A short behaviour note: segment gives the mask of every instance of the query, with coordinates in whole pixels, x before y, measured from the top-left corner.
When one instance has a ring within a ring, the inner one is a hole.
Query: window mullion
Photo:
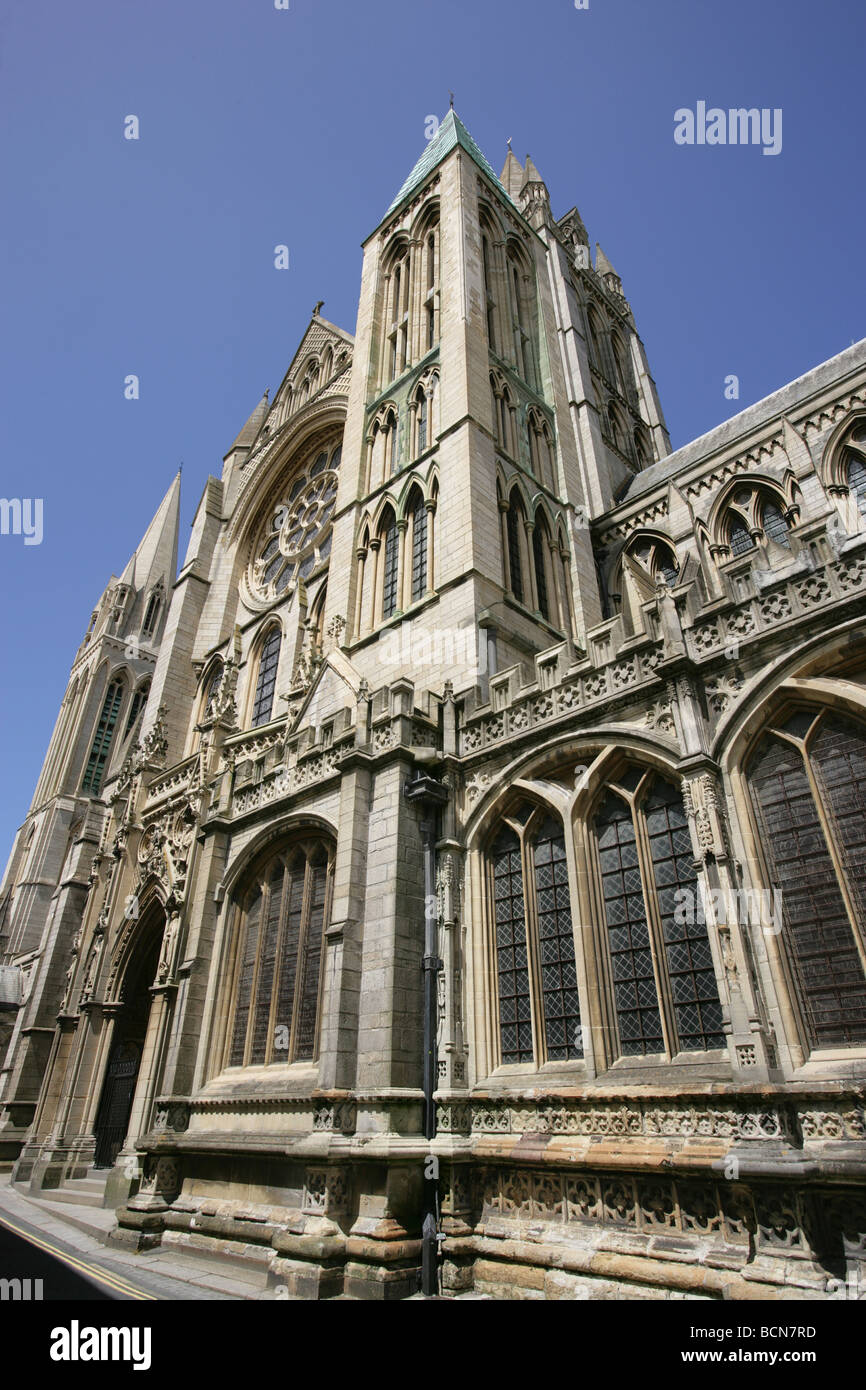
[[[304,883],[298,937],[293,998],[289,1056],[290,1060],[294,1060],[296,1045],[301,996],[302,992],[308,923],[311,909],[311,904],[313,873],[309,851],[305,851],[304,870]]]
[[[526,833],[521,836],[521,857],[523,881],[525,925],[533,1046],[536,1067],[540,1067],[546,1058],[544,1032],[543,1004],[538,935],[538,919],[533,850]]]
[[[270,889],[268,881],[262,877],[262,901],[256,948],[256,960],[250,990],[250,1000],[242,1065],[246,1067],[250,1064],[258,999],[258,989],[262,963],[263,945],[266,934],[266,925],[270,902]]]
[[[863,970],[866,975],[866,944],[859,926],[857,905],[852,895],[843,859],[835,836],[832,811],[827,805],[813,767],[807,746],[802,745],[800,751],[805,766],[806,774],[832,864],[835,869],[840,891]],[[809,742],[814,743],[816,724],[809,731]]]
[[[670,978],[667,969],[666,956],[656,893],[654,868],[643,811],[632,802],[632,813],[634,820],[643,899],[653,964],[655,983],[666,1053],[669,1061],[676,1055],[678,1044]]]
[[[288,867],[284,863],[283,870],[281,906],[277,935],[268,1024],[268,1029],[265,1052],[265,1063],[270,1064],[274,1059],[274,1040],[277,1021],[276,1016],[280,977],[282,972],[283,958],[283,947],[288,909]]]
[[[229,1066],[233,1042],[234,1024],[238,1000],[238,994],[246,935],[248,929],[246,912],[242,906],[237,906],[232,925],[232,935],[234,942],[233,954],[230,963],[231,995],[227,1012],[227,1023],[223,1045],[221,1049],[222,1061],[220,1069]]]

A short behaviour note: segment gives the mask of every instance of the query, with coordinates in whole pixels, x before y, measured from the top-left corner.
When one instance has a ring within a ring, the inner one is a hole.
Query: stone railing
[[[790,620],[812,615],[817,611],[866,588],[866,559],[854,556],[827,564],[818,570],[762,587],[760,592],[706,621],[699,621],[686,633],[687,649],[696,662],[726,647],[745,643]]]
[[[842,1097],[817,1091],[799,1094],[766,1089],[756,1093],[669,1096],[565,1099],[560,1097],[514,1098],[479,1097],[444,1102],[437,1106],[437,1130],[456,1135],[519,1135],[528,1134],[625,1137],[698,1138],[787,1142],[795,1147],[816,1140],[866,1141],[865,1093],[857,1089]]]

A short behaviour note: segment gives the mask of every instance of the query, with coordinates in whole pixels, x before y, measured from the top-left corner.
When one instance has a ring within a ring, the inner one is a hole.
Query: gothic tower
[[[45,1068],[74,943],[79,936],[93,860],[101,843],[112,786],[141,725],[176,574],[180,486],[178,474],[119,579],[113,575],[90,617],[85,636],[74,658],[69,681],[28,814],[17,835],[0,892],[0,959],[17,989],[19,1006],[6,1061],[0,1070],[0,1103],[8,1107],[0,1125],[0,1160],[14,1156],[32,1118]]]

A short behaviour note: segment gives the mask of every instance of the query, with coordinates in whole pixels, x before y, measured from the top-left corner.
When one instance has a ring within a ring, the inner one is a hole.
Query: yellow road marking
[[[136,1299],[142,1300],[159,1301],[156,1296],[138,1289],[119,1276],[104,1271],[61,1250],[47,1241],[18,1226],[4,1215],[0,1215],[0,1223],[34,1246],[50,1254],[64,1264],[108,1287]]]

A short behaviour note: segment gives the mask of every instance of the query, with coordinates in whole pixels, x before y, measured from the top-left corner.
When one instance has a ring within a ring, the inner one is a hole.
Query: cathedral
[[[278,389],[258,403],[204,490],[178,570],[179,478],[173,482],[125,569],[111,580],[86,625],[30,809],[15,841],[0,894],[0,1159],[17,1191],[47,1202],[95,1189],[117,1220],[107,1240],[141,1252],[172,1247],[246,1266],[289,1299],[404,1299],[418,1293],[510,1299],[832,1299],[866,1295],[866,339],[673,453],[649,361],[620,278],[573,208],[557,218],[539,170],[510,151],[499,177],[452,109],[365,243],[355,335],[314,313]]]

